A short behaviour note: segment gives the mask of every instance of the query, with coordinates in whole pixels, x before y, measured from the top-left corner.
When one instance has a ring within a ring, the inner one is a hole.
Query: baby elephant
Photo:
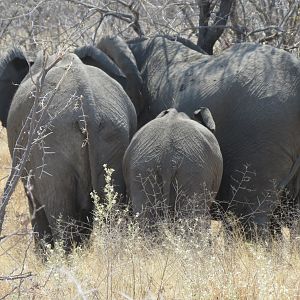
[[[152,224],[156,222],[158,218],[168,216],[172,218],[191,215],[207,217],[212,201],[219,188],[223,170],[223,161],[218,142],[213,133],[215,129],[215,123],[208,108],[201,108],[193,113],[196,120],[192,120],[185,114],[172,108],[162,112],[154,119],[141,128],[134,136],[124,155],[123,164],[123,170],[128,195],[132,201],[133,212]]]

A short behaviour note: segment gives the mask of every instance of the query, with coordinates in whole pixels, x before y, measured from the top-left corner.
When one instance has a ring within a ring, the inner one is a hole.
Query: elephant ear
[[[24,54],[21,50],[17,48],[13,48],[6,53],[0,60],[0,119],[4,127],[8,126],[7,125],[7,119],[10,106],[15,93],[18,89],[19,85],[29,71],[30,64],[27,60]]]
[[[74,52],[81,60],[83,63],[89,65],[94,66],[101,69],[102,70],[111,77],[120,83],[124,89],[125,91],[127,84],[127,82],[126,77],[116,64],[102,51],[92,46],[82,46],[84,47],[77,48]]]
[[[97,47],[107,54],[117,65],[125,75],[127,79],[126,91],[133,103],[135,107],[138,114],[142,111],[144,107],[144,103],[142,95],[142,89],[143,83],[142,78],[137,66],[135,58],[132,52],[127,44],[122,38],[118,37],[105,36],[98,43]]]
[[[213,133],[215,133],[216,128],[214,120],[211,113],[209,109],[205,107],[202,107],[200,108],[194,112],[194,116],[197,121],[206,127]]]

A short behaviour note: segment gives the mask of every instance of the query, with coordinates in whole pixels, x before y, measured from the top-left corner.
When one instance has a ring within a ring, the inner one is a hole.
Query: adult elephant
[[[190,119],[186,114],[171,108],[160,113],[156,118],[145,125],[134,135],[124,155],[123,164],[124,175],[128,195],[132,202],[134,214],[139,214],[141,218],[151,224],[155,224],[158,219],[166,216],[173,218],[189,216],[193,215],[202,218],[204,224],[209,218],[209,211],[213,200],[219,188],[222,176],[223,166],[222,156],[217,140],[211,131],[215,131],[215,124],[210,111],[206,108],[201,108],[194,113],[194,120]]]
[[[103,165],[106,164],[115,170],[113,178],[117,193],[124,194],[125,188],[122,172],[122,163],[123,155],[136,128],[136,114],[133,104],[119,83],[96,66],[103,65],[103,56],[108,59],[104,64],[108,73],[117,77],[122,77],[117,68],[99,49],[88,47],[78,51],[82,60],[90,65],[84,64],[76,54],[66,54],[58,59],[55,55],[47,58],[41,52],[30,69],[23,51],[14,48],[0,60],[0,119],[3,125],[7,126],[8,144],[11,155],[21,155],[27,140],[26,133],[29,128],[23,128],[27,118],[35,119],[31,126],[38,124],[30,155],[23,173],[25,188],[28,196],[33,228],[39,239],[43,239],[52,244],[58,235],[57,220],[64,226],[73,220],[77,224],[90,228],[92,219],[91,215],[93,204],[89,194],[94,190],[102,196],[105,183]],[[71,241],[81,241],[81,233],[71,232],[64,231],[67,247]]]
[[[224,162],[224,171],[218,198],[219,209],[223,212],[231,211],[247,226],[257,225],[259,232],[266,232],[270,226],[278,229],[278,219],[273,216],[283,201],[279,194],[284,187],[290,190],[289,198],[297,199],[300,187],[299,165],[300,143],[300,63],[295,57],[284,51],[269,46],[249,43],[237,44],[217,56],[210,56],[196,52],[178,42],[171,41],[163,37],[157,37],[146,40],[135,40],[126,44],[120,37],[104,37],[99,43],[98,47],[111,56],[125,74],[132,76],[131,84],[139,88],[136,94],[142,93],[138,115],[139,125],[146,123],[166,108],[173,107],[190,115],[200,106],[206,106],[211,110],[218,128],[216,135],[220,145]],[[141,74],[144,84],[141,88],[135,83]]]

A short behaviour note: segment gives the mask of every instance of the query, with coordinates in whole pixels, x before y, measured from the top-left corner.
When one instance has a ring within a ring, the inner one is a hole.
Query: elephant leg
[[[28,192],[26,188],[25,188],[28,199],[30,214],[31,218],[31,222],[34,234],[34,238],[37,251],[41,251],[43,254],[45,251],[45,245],[50,245],[52,249],[54,245],[54,244],[52,232],[43,206],[41,205],[36,197],[34,197],[32,192]]]
[[[289,200],[285,208],[285,213],[286,217],[285,222],[286,226],[289,228],[290,232],[290,236],[291,240],[293,240],[298,236],[300,235],[300,222],[299,224],[300,216],[300,172],[298,169],[298,171],[293,179],[287,187],[287,194],[288,192],[287,199]]]
[[[92,219],[91,213],[92,207],[92,202],[89,195],[90,190],[88,181],[84,182],[74,171],[64,164],[58,165],[56,163],[56,168],[51,171],[52,176],[42,175],[40,179],[39,177],[32,178],[32,193],[34,196],[34,201],[39,201],[38,206],[44,208],[35,220],[35,225],[39,232],[45,231],[48,232],[51,230],[53,242],[63,239],[63,245],[66,251],[70,250],[73,244],[77,245],[86,239],[84,233],[90,230]],[[46,219],[48,222],[47,226],[45,225]]]
[[[152,171],[146,171],[137,175],[133,172],[129,175],[130,181],[128,185],[128,192],[132,203],[133,211],[134,215],[138,215],[139,222],[148,227],[152,227],[160,220],[168,214],[166,205],[165,200],[162,193],[162,186],[161,179],[156,176]]]
[[[300,182],[299,169],[294,177],[289,183],[279,194],[280,199],[279,204],[274,211],[271,217],[270,227],[270,231],[272,235],[272,237],[277,239],[282,237],[282,226],[287,226],[290,230],[290,236],[292,240],[297,230],[297,221],[299,218],[299,198]]]
[[[98,177],[99,187],[103,190],[106,184],[105,177],[106,175],[104,171],[103,165],[106,164],[108,168],[115,170],[112,175],[112,183],[114,188],[114,192],[118,192],[120,203],[123,204],[127,204],[125,194],[126,196],[126,191],[124,178],[122,168],[122,164],[124,153],[128,145],[129,141],[123,137],[118,135],[118,139],[117,137],[111,138],[107,137],[110,142],[106,144],[102,144],[101,152],[106,154],[104,159],[104,157],[98,160],[96,164],[100,164],[100,172],[98,172]],[[103,191],[99,192],[103,195]]]
[[[174,212],[175,220],[179,218],[187,218],[190,222],[194,222],[193,227],[203,234],[209,235],[211,226],[210,207],[215,193],[213,183],[210,178],[205,178],[201,174],[191,171],[196,168],[191,166],[185,168],[183,167],[177,170],[176,176],[172,181],[170,192],[170,206],[174,207]]]
[[[182,168],[178,170],[176,174],[176,179],[172,183],[172,196],[170,201],[172,201],[174,206],[175,206],[175,210],[180,210],[180,215],[184,216],[188,216],[203,217],[203,219],[207,219],[209,215],[209,211],[213,200],[215,195],[214,187],[213,183],[211,179],[204,178],[201,174],[190,172],[196,168],[191,166],[190,168]]]
[[[281,239],[282,237],[282,227],[284,224],[285,223],[287,225],[289,217],[285,214],[285,208],[278,206],[274,211],[271,216],[270,219],[269,232],[271,237],[275,239]]]
[[[76,244],[81,244],[85,240],[89,238],[92,230],[93,224],[93,213],[94,205],[91,198],[90,193],[92,190],[92,188],[88,182],[81,177],[79,179],[78,176],[75,180],[76,190],[75,195],[72,196],[75,201],[73,210],[74,210],[73,216],[70,217],[74,219],[73,221],[78,232],[77,237],[75,238]]]
[[[85,244],[83,243],[88,240],[91,234],[92,230],[93,222],[92,224],[93,218],[92,211],[84,211],[80,210],[72,216],[59,216],[59,221],[54,225],[55,227],[56,237],[63,241],[63,246],[66,252],[70,252],[73,246],[74,247]]]
[[[69,195],[69,199],[70,203],[68,208],[64,212],[63,214],[60,214],[58,218],[61,224],[57,221],[55,225],[58,230],[58,234],[60,238],[64,241],[64,247],[67,253],[73,248],[71,247],[81,245],[87,240],[88,240],[92,231],[93,221],[93,208],[94,206],[91,200],[89,191],[91,191],[91,188],[85,187],[80,184],[79,180],[75,180],[76,190],[75,195],[72,191]]]
[[[290,233],[290,239],[291,241],[295,241],[300,234],[300,198],[299,185],[300,177],[298,177],[296,181],[296,189],[294,194],[292,200],[287,208],[287,216],[286,225],[289,229]]]

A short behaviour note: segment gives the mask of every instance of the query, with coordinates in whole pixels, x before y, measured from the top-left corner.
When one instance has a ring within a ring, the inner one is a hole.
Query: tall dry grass
[[[75,249],[70,255],[66,256],[59,242],[53,251],[49,249],[48,261],[44,262],[35,252],[30,228],[26,197],[20,184],[9,204],[5,222],[3,235],[8,235],[0,241],[0,298],[19,299],[300,299],[300,256],[296,241],[292,243],[287,239],[269,246],[247,243],[238,238],[226,244],[220,232],[220,225],[214,222],[211,235],[206,232],[200,232],[194,222],[183,222],[170,226],[166,224],[161,224],[155,241],[141,232],[134,221],[124,221],[126,213],[118,212],[115,206],[115,201],[108,175],[107,198],[108,206],[96,205],[95,214],[95,226],[90,240],[85,247]],[[9,173],[10,160],[6,140],[6,133],[2,129],[0,142],[1,148],[0,158],[2,179]],[[105,221],[106,218],[113,218],[112,222]],[[24,278],[15,278],[22,273]],[[5,178],[1,183],[3,189]]]

